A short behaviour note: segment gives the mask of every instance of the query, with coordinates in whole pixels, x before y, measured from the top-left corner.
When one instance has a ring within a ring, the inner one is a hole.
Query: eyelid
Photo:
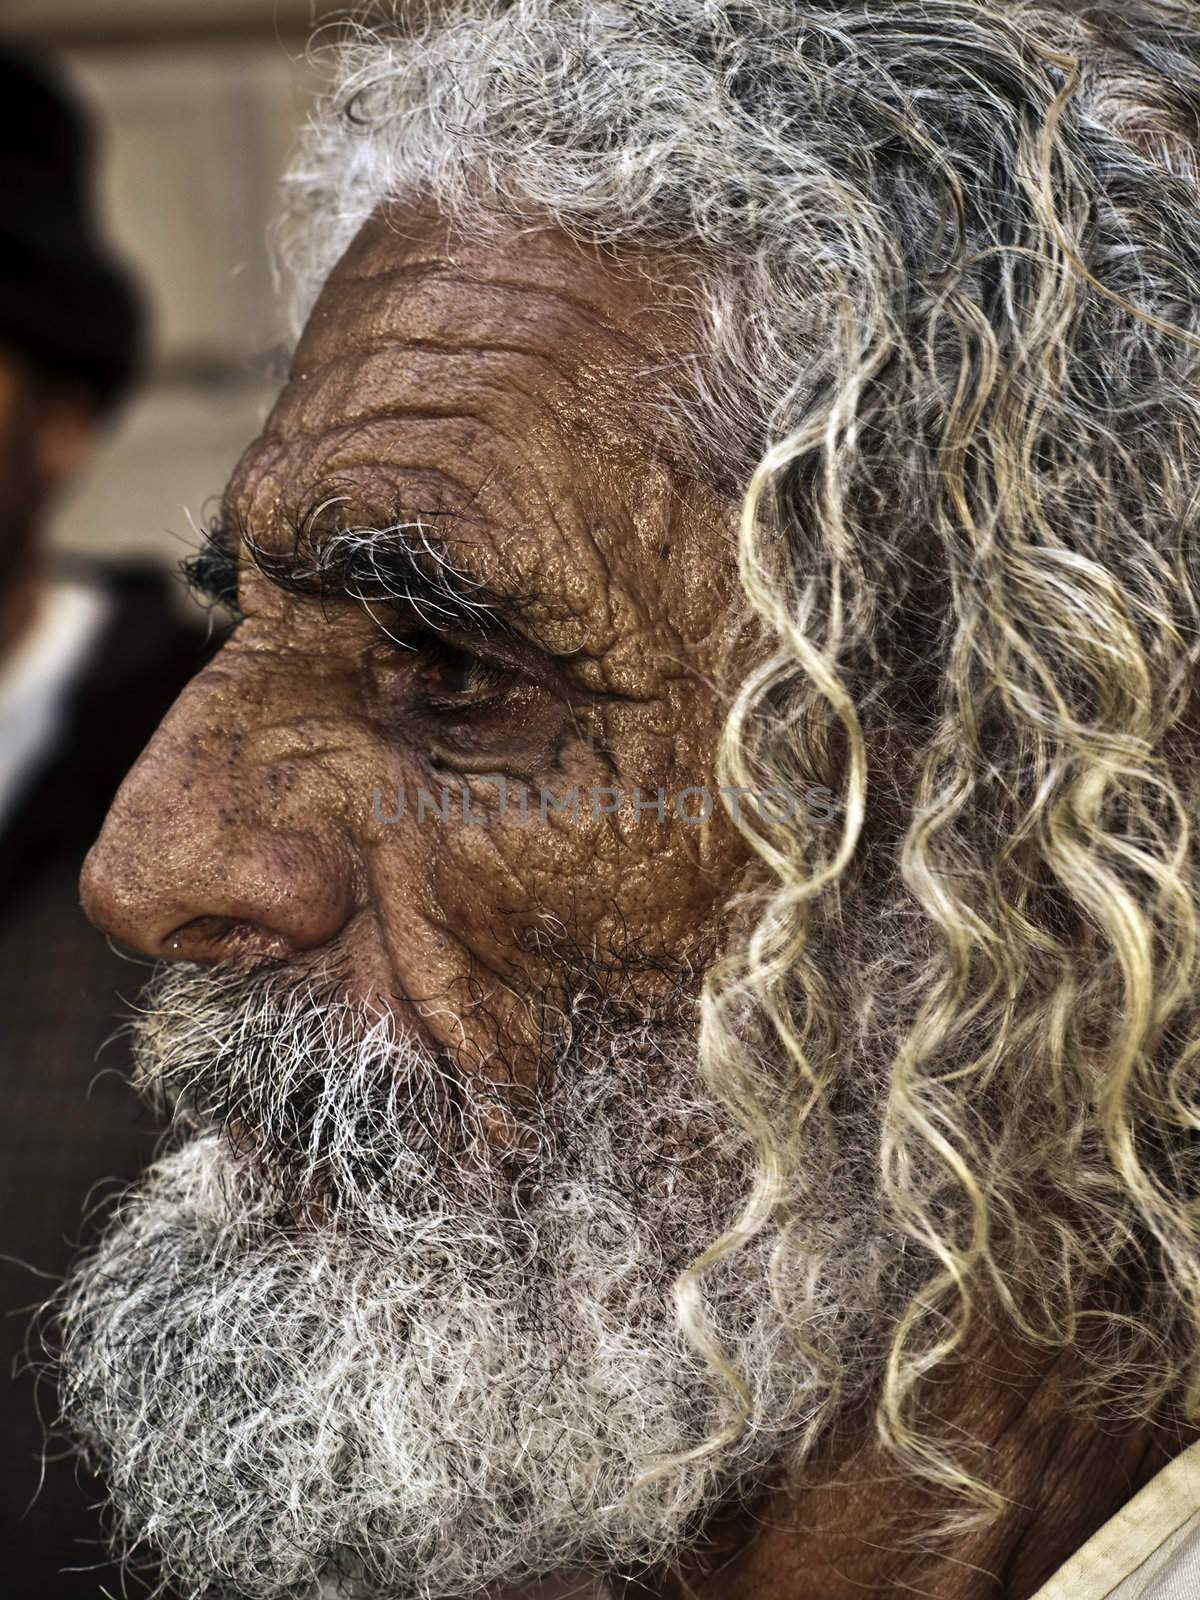
[[[567,699],[566,684],[556,662],[543,651],[506,627],[467,630],[453,628],[439,629],[431,625],[429,618],[413,618],[410,626],[398,625],[385,631],[388,641],[399,648],[406,648],[398,642],[406,637],[416,641],[423,640],[454,649],[519,676],[563,700]]]

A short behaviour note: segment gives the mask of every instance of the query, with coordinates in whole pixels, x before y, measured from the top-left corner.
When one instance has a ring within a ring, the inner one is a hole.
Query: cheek
[[[742,843],[716,799],[710,820],[698,826],[678,819],[671,801],[689,786],[710,786],[709,741],[683,739],[673,730],[660,703],[648,728],[645,709],[612,717],[598,749],[581,746],[560,754],[550,773],[508,771],[503,791],[496,778],[414,772],[412,753],[379,762],[378,803],[369,849],[372,908],[398,981],[406,993],[443,997],[447,1016],[469,1036],[485,1027],[484,1011],[514,1016],[525,997],[557,992],[575,968],[597,965],[618,977],[663,967],[703,972],[720,944],[724,907],[744,858]],[[669,797],[661,821],[650,803],[638,814],[633,801],[637,789],[651,802],[660,786]],[[621,796],[616,811],[608,812],[614,790]]]
[[[723,817],[704,827],[682,823],[669,813],[661,823],[652,810],[635,822],[628,799],[619,814],[592,816],[590,786],[580,785],[577,809],[541,816],[535,801],[524,814],[512,803],[502,814],[471,801],[472,812],[489,818],[486,825],[463,826],[460,809],[451,808],[452,823],[430,822],[433,899],[449,933],[475,959],[502,976],[533,976],[547,959],[560,967],[581,960],[630,967],[710,960],[720,931],[720,910],[731,888],[734,841],[715,846],[713,834],[724,830]]]

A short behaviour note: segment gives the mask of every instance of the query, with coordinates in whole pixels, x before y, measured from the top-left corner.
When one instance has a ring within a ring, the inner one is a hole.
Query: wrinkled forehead
[[[341,526],[380,526],[400,520],[434,522],[457,541],[481,539],[510,566],[547,558],[529,532],[536,527],[577,548],[595,542],[591,525],[612,503],[645,494],[644,477],[670,475],[663,376],[690,345],[692,266],[688,259],[646,250],[600,251],[543,224],[497,224],[473,237],[449,225],[431,206],[388,204],[369,219],[330,275],[297,347],[288,382],[262,434],[240,462],[226,497],[226,521],[267,547],[287,540],[315,511]],[[511,570],[509,582],[532,576]]]
[[[572,356],[584,367],[590,358],[634,362],[681,331],[680,317],[695,266],[680,253],[632,247],[621,249],[588,247],[546,221],[511,222],[483,216],[476,230],[447,220],[430,202],[381,205],[363,226],[326,281],[297,348],[292,372],[307,372],[372,343],[444,338],[468,339],[480,351],[530,348],[554,350],[566,366]],[[464,327],[460,318],[469,303],[472,327]]]

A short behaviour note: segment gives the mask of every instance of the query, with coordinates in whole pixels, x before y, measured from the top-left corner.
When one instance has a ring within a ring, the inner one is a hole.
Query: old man
[[[280,402],[239,465],[193,579],[242,618],[220,655],[182,695],[125,783],[83,875],[86,909],[110,935],[162,963],[137,1022],[140,1087],[174,1111],[176,1143],[128,1198],[61,1302],[64,1413],[110,1485],[117,1542],[158,1562],[186,1595],[432,1597],[630,1594],[805,1600],[919,1593],[949,1600],[1196,1593],[1200,1455],[1191,1448],[1200,1365],[1200,930],[1195,853],[1200,470],[1200,10],[1189,0],[477,0],[411,32],[356,34],[295,170],[286,257],[314,301]]]

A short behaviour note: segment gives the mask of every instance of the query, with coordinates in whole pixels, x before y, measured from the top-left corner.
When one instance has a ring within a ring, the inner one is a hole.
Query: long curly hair
[[[928,1424],[919,1399],[922,1376],[966,1346],[979,1317],[1001,1318],[1013,1341],[1076,1357],[1079,1400],[1145,1418],[1200,1401],[1200,986],[1194,818],[1200,765],[1193,691],[1200,610],[1200,7],[1187,0],[520,0],[457,5],[413,31],[365,30],[343,45],[337,89],[313,125],[296,169],[285,253],[306,297],[381,198],[425,194],[475,233],[497,218],[539,216],[589,244],[669,246],[700,265],[690,302],[702,346],[673,370],[660,421],[687,459],[740,501],[740,566],[749,619],[762,633],[761,663],[733,689],[720,752],[720,782],[759,791],[827,783],[839,797],[836,828],[816,826],[801,806],[790,829],[737,812],[769,885],[753,902],[752,928],[706,976],[700,1049],[709,1086],[754,1140],[758,1175],[738,1223],[679,1280],[683,1324],[720,1368],[725,1358],[705,1316],[705,1274],[770,1225],[781,1286],[832,1246],[805,1208],[806,1171],[849,1137],[916,1282],[881,1351],[877,1419],[885,1443],[910,1468],[984,1509],[997,1498]]]

